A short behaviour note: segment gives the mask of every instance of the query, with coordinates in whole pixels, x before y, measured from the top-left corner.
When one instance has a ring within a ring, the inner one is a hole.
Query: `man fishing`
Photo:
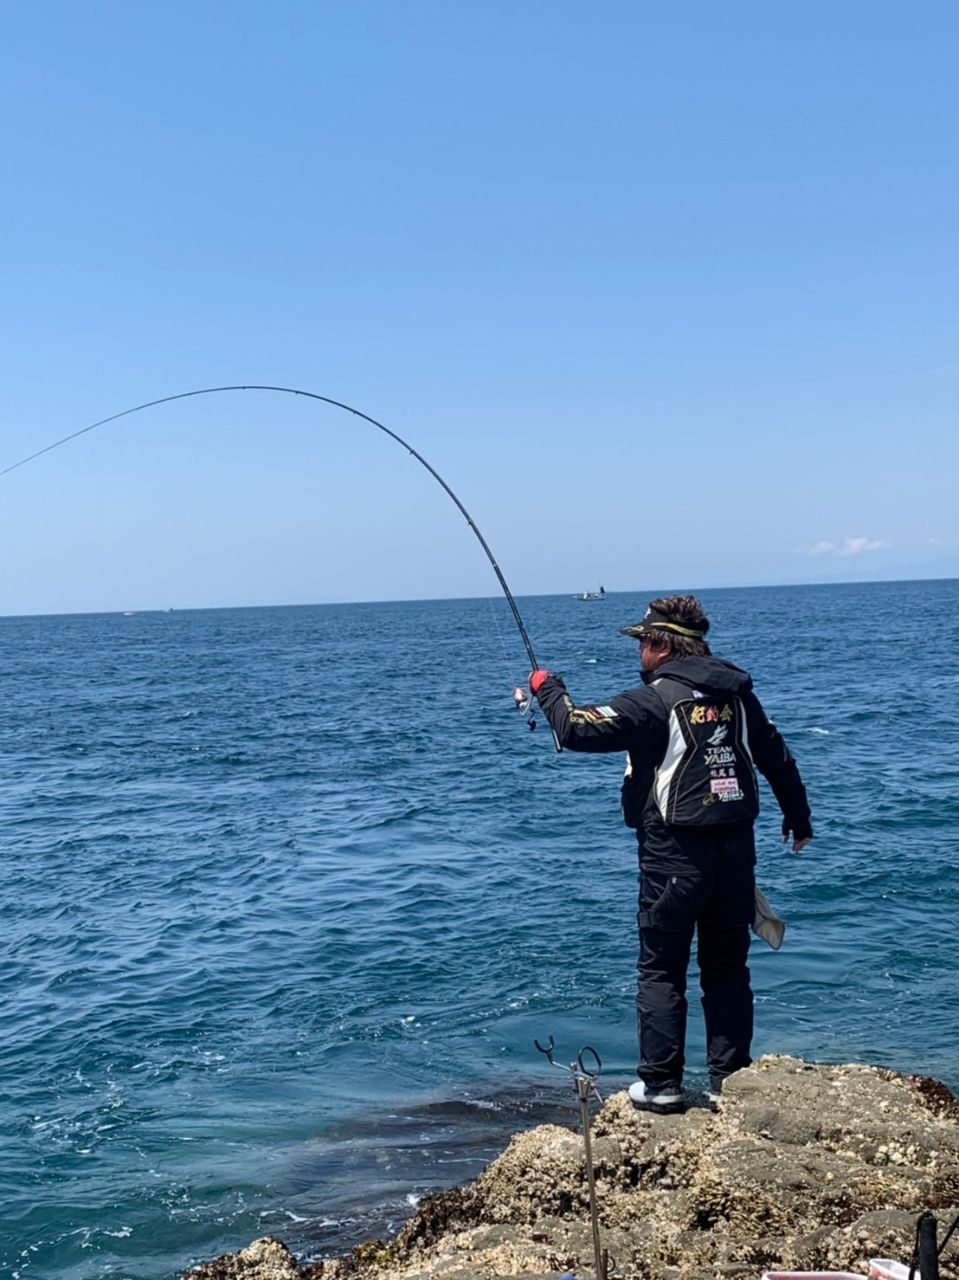
[[[640,874],[637,1010],[640,1058],[638,1078],[628,1091],[635,1106],[667,1111],[681,1108],[687,1008],[686,979],[693,934],[697,933],[711,1100],[718,1100],[725,1078],[751,1062],[753,1003],[747,959],[755,896],[755,847],[753,825],[759,809],[756,767],[765,775],[781,808],[783,838],[797,854],[811,841],[810,808],[795,761],[753,691],[751,677],[733,664],[713,656],[705,639],[710,623],[696,597],[674,596],[652,600],[642,621],[621,631],[639,641],[643,683],[599,705],[577,706],[569,697],[562,679],[543,668],[530,673],[530,686],[562,747],[573,751],[629,753],[621,797],[625,820],[638,834]]]

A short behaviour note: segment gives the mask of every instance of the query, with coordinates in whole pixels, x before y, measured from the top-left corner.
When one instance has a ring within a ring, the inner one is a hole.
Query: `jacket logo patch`
[[[727,777],[712,778],[710,784],[711,793],[717,796],[719,800],[723,802],[740,800],[744,797],[737,779],[735,775]]]
[[[690,710],[689,718],[691,724],[698,724],[720,722],[727,722],[733,718],[733,711],[731,705],[727,703],[721,708],[715,705],[697,705]]]

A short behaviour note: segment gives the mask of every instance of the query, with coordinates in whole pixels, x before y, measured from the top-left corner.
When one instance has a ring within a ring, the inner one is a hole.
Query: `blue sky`
[[[255,381],[295,385],[346,401],[382,420],[425,454],[471,509],[516,593],[787,582],[958,575],[959,371],[957,5],[940,2],[681,3],[369,3],[45,3],[7,8],[0,60],[3,149],[0,467],[89,422],[142,400],[212,384]],[[0,480],[0,613],[494,594],[492,572],[449,499],[396,445],[356,420],[312,404],[253,394],[170,405],[104,428]]]

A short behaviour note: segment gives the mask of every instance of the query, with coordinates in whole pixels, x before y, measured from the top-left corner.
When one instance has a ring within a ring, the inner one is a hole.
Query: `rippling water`
[[[0,827],[4,868],[0,944],[4,1014],[0,1028],[0,1274],[23,1280],[84,1280],[108,1275],[166,1280],[193,1262],[272,1231],[309,1256],[337,1250],[400,1222],[419,1193],[470,1177],[516,1127],[567,1113],[573,1094],[533,1050],[532,1037],[554,1034],[563,1053],[594,1043],[617,1084],[634,1064],[635,849],[616,809],[621,760],[556,755],[545,727],[529,735],[509,699],[526,666],[503,600],[1,619]],[[793,746],[811,793],[817,839],[802,859],[784,851],[771,798],[760,820],[760,881],[790,927],[781,954],[753,944],[758,1050],[879,1063],[959,1082],[959,1014],[952,912],[959,896],[959,762],[953,713],[959,691],[957,581],[705,592],[718,652],[752,669],[763,701]],[[598,605],[549,596],[520,602],[542,661],[563,672],[577,699],[607,696],[635,681],[636,648],[615,629],[643,611],[647,596],[617,595]],[[690,1061],[702,1060],[702,1030],[693,1019]]]

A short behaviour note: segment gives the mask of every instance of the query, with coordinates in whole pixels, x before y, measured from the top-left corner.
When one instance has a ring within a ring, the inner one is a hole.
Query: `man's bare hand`
[[[792,845],[792,853],[799,854],[811,842],[812,836],[794,839]],[[789,839],[789,834],[783,835],[783,843],[787,843]]]

